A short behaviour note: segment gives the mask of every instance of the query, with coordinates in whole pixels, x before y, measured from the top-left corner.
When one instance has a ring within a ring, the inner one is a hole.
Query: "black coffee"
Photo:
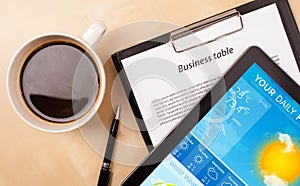
[[[72,121],[81,117],[88,112],[95,102],[97,98],[100,85],[99,77],[97,68],[93,59],[86,51],[83,47],[70,42],[60,41],[56,41],[45,44],[32,52],[26,60],[21,72],[21,88],[23,96],[29,108],[37,115],[42,118],[52,122],[61,123]]]

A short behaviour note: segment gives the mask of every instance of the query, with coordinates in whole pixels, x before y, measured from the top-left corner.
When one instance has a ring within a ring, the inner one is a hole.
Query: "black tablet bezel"
[[[300,87],[271,60],[259,47],[250,47],[237,61],[234,65],[216,85],[212,89],[199,103],[172,131],[161,144],[157,146],[137,168],[131,174],[123,183],[123,185],[137,185],[141,184],[162,161],[178,144],[192,129],[209,111],[225,94],[244,73],[255,63],[259,66],[282,88],[300,104],[300,95],[299,97]]]
[[[153,144],[147,129],[141,113],[130,84],[122,63],[122,60],[129,57],[137,54],[159,46],[169,42],[170,38],[170,33],[166,33],[166,34],[144,42],[129,48],[116,53],[112,55],[112,59],[119,76],[122,83],[132,109],[135,117],[142,136],[147,147],[149,152],[153,149]],[[294,18],[289,4],[287,0],[256,0],[243,5],[236,8],[242,15],[275,3],[278,9],[286,32],[299,69],[300,71],[300,36],[298,27]]]

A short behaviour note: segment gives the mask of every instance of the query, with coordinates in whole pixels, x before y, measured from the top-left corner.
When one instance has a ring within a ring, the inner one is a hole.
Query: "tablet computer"
[[[250,47],[226,74],[200,102],[145,159],[131,174],[123,183],[123,185],[149,185],[158,186],[191,185],[196,186],[209,185],[226,186],[249,185],[300,185],[300,87],[287,75],[258,47]]]

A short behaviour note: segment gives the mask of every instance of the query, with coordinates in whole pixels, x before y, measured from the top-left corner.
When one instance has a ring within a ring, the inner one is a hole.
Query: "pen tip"
[[[120,107],[122,106],[118,105],[116,112],[116,114],[115,119],[119,119],[120,115]]]

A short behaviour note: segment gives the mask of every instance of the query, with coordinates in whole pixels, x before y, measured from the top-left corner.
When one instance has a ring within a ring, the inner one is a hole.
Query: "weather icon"
[[[182,141],[184,142],[181,142],[179,146],[181,148],[179,149],[186,150],[189,148],[189,145],[187,141]]]
[[[218,178],[218,174],[214,168],[213,167],[209,167],[211,168],[208,168],[207,174],[212,180],[216,181]]]
[[[232,186],[232,184],[227,182],[222,182],[221,186]]]
[[[197,164],[201,164],[203,161],[203,157],[200,155],[195,155],[194,160],[195,163]]]
[[[260,167],[262,171],[264,178],[264,183],[267,185],[287,185],[295,180],[299,177],[300,173],[300,152],[298,147],[294,143],[290,135],[286,134],[278,133],[278,140],[267,145],[263,151],[260,158]]]

